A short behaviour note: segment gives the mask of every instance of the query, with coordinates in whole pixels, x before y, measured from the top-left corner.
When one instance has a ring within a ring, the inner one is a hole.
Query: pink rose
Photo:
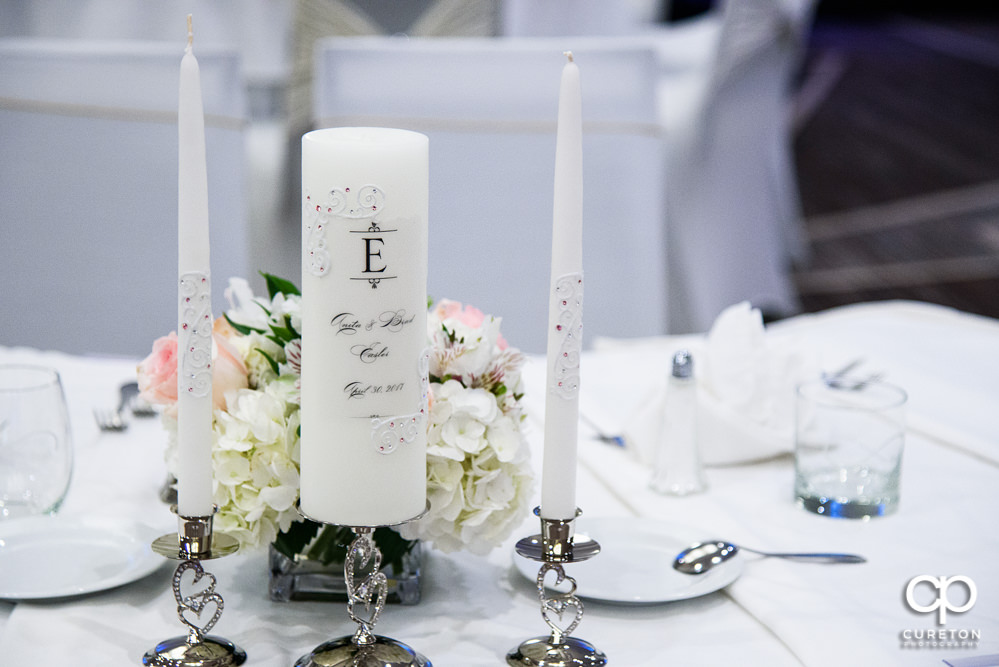
[[[141,397],[149,403],[166,406],[168,414],[175,414],[178,384],[177,334],[173,332],[154,341],[153,352],[138,366],[138,383]],[[235,333],[221,317],[213,328],[212,371],[213,408],[225,409],[225,393],[231,390],[248,387],[248,371],[238,351],[228,338]]]
[[[462,303],[446,299],[442,299],[436,306],[434,312],[435,314],[441,321],[459,316],[462,310]]]
[[[471,328],[479,328],[483,325],[485,318],[485,314],[480,310],[474,306],[466,305],[463,311],[459,321],[463,324]]]
[[[471,328],[480,328],[483,324],[485,319],[485,315],[482,311],[475,307],[470,305],[463,305],[459,302],[443,299],[436,306],[434,313],[440,320],[456,319],[462,324]]]
[[[173,407],[176,402],[178,382],[177,377],[177,336],[174,331],[168,335],[157,339],[153,344],[152,352],[140,364],[137,369],[140,397],[151,404]]]

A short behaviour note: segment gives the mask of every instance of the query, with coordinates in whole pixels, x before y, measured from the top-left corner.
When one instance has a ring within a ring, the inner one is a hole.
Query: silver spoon
[[[709,542],[697,543],[681,551],[674,560],[673,566],[676,570],[688,574],[702,574],[733,557],[740,549],[768,557],[774,557],[790,559],[807,559],[820,562],[835,563],[862,563],[867,561],[864,557],[852,554],[815,552],[797,553],[780,553],[766,552],[744,547],[740,547],[725,541],[711,541]]]

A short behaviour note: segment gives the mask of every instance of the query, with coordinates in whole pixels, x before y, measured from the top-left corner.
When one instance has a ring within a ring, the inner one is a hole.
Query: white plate
[[[150,545],[157,535],[153,529],[138,523],[85,516],[51,516],[0,521],[0,598],[14,600],[42,599],[81,595],[111,588],[135,581],[151,573],[167,561],[151,551]]]
[[[681,550],[706,537],[691,528],[651,520],[632,518],[583,518],[577,520],[576,532],[587,535],[600,543],[601,552],[590,560],[564,565],[566,574],[574,578],[578,586],[576,594],[580,597],[607,602],[634,604],[651,604],[695,598],[718,590],[737,580],[745,564],[740,554],[702,575],[684,574],[673,569],[672,561]],[[528,579],[535,582],[540,564],[514,553],[515,568]],[[548,575],[546,583],[554,583],[554,575]]]

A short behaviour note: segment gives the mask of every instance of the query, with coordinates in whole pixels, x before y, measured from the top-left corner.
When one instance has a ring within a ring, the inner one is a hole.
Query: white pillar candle
[[[179,140],[178,203],[178,266],[179,276],[178,297],[178,380],[177,429],[178,463],[177,467],[178,513],[182,516],[205,516],[213,513],[212,464],[212,384],[211,351],[213,321],[210,294],[209,228],[204,120],[199,68],[192,49],[191,15],[188,15],[188,42],[181,62],[178,117]]]
[[[423,512],[426,503],[427,335],[428,138],[420,133],[385,128],[334,128],[308,132],[302,140],[303,224],[301,428],[301,509],[306,516],[329,523],[354,526],[377,526],[403,522]]]
[[[580,359],[582,347],[582,300],[583,296],[582,247],[582,132],[579,72],[571,53],[566,53],[568,61],[563,70],[560,87],[555,166],[553,225],[547,363],[547,385],[542,483],[541,516],[548,519],[566,520],[575,517],[576,456]]]

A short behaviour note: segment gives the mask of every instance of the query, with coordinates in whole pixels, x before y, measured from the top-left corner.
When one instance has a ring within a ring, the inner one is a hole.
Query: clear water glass
[[[895,513],[899,503],[901,464],[904,445],[906,392],[900,388],[881,382],[831,384],[821,380],[801,384],[797,389],[795,428],[795,492],[798,504],[807,510],[825,516],[866,519]]]
[[[0,365],[0,519],[12,518],[57,512],[68,491],[73,467],[73,454],[68,413],[60,377],[54,369],[25,365]]]

